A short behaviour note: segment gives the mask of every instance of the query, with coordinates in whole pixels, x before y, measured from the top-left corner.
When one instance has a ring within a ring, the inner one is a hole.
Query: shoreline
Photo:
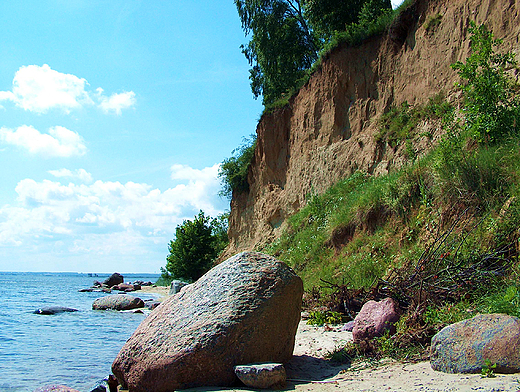
[[[158,300],[161,301],[165,299],[165,298],[169,296],[169,290],[170,290],[169,286],[141,286],[141,288],[142,289],[131,292],[131,294],[139,295],[137,294],[141,292],[148,294],[154,294],[158,295]]]
[[[462,391],[477,391],[490,392],[495,391],[516,392],[520,391],[520,373],[512,374],[497,374],[492,378],[482,378],[480,374],[451,374],[434,371],[431,367],[429,361],[404,363],[390,359],[383,359],[375,363],[355,363],[353,367],[348,364],[338,364],[325,359],[327,354],[346,342],[352,340],[352,332],[341,331],[342,325],[332,328],[311,326],[306,324],[306,320],[301,320],[297,332],[293,358],[285,365],[288,382],[284,391],[309,392],[327,392],[347,390],[369,392],[392,391],[441,391],[445,392]],[[220,391],[243,392],[252,390],[245,387],[199,387],[184,390],[192,392],[216,392]]]

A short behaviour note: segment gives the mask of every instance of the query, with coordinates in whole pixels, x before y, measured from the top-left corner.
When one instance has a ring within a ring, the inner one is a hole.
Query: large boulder
[[[513,373],[520,372],[520,319],[503,314],[484,314],[447,326],[433,337],[431,347],[431,365],[434,370],[450,373],[480,373],[487,360],[492,364],[497,364],[493,372],[504,373]]]
[[[399,320],[399,310],[398,306],[394,300],[390,298],[387,298],[379,302],[371,301],[365,303],[355,319],[352,331],[354,341],[366,340],[383,335],[388,329],[392,333],[395,329],[393,324]]]
[[[92,307],[93,310],[115,310],[119,311],[126,310],[130,310],[144,307],[144,301],[141,299],[130,295],[122,294],[115,294],[102,297],[97,299],[93,302]]]
[[[127,387],[130,392],[142,392],[147,391],[162,392],[201,386],[229,386],[236,381],[234,366],[265,362],[287,362],[292,356],[301,308],[303,289],[302,281],[287,265],[269,256],[252,252],[244,252],[229,259],[215,267],[194,283],[184,288],[179,294],[169,297],[144,320],[119,353],[112,366],[113,372],[123,387]]]
[[[124,276],[118,273],[113,273],[111,276],[104,280],[103,284],[109,287],[111,287],[120,284],[124,282]]]

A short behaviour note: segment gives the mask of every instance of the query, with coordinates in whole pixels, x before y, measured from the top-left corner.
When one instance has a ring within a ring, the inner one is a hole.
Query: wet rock
[[[285,388],[287,378],[285,369],[282,363],[265,363],[260,364],[240,365],[235,367],[235,373],[241,382],[243,382],[247,387],[256,389],[279,388]]]
[[[92,310],[115,310],[119,311],[126,310],[130,310],[144,307],[144,302],[142,299],[132,296],[124,294],[116,294],[103,297],[99,298],[94,301],[92,305]]]
[[[520,319],[504,314],[484,314],[447,326],[433,337],[431,348],[431,365],[434,370],[450,373],[480,373],[487,360],[492,364],[496,364],[495,373],[513,373],[520,372]]]
[[[133,284],[121,283],[113,286],[112,286],[111,290],[121,291],[125,291],[127,292],[134,291],[134,286]]]
[[[113,286],[120,284],[124,282],[124,278],[121,274],[117,273],[113,273],[111,276],[104,280],[103,284],[109,287],[110,288]]]
[[[61,385],[48,385],[36,389],[34,392],[79,392],[78,390]]]
[[[94,289],[92,288],[86,288],[82,289],[79,289],[78,292],[93,292]]]
[[[196,282],[186,287],[177,295],[169,297],[144,320],[124,346],[112,365],[113,372],[123,387],[127,387],[130,392],[142,392],[146,391],[163,392],[199,386],[230,386],[236,381],[234,366],[251,363],[274,362],[284,363],[292,357],[296,332],[300,316],[303,287],[301,279],[285,264],[269,256],[252,252],[246,252],[237,255],[216,266]]]
[[[76,312],[79,310],[75,309],[66,307],[56,306],[49,306],[51,307],[46,307],[38,309],[32,313],[44,315],[52,315],[60,313],[69,312]]]
[[[145,307],[151,310],[155,309],[155,308],[161,304],[161,302],[160,301],[152,300],[150,301],[145,301]]]
[[[371,339],[375,337],[382,336],[388,329],[392,334],[395,330],[394,323],[399,320],[399,310],[395,301],[389,297],[379,302],[369,301],[364,304],[361,310],[356,317],[354,321],[354,325],[352,330],[354,342],[355,341]]]

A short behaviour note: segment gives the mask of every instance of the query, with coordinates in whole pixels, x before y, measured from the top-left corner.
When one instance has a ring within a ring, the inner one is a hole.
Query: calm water
[[[139,314],[91,310],[92,302],[104,293],[79,293],[78,289],[90,287],[94,280],[104,280],[108,275],[101,274],[97,277],[90,277],[86,274],[0,273],[0,297],[3,303],[0,307],[0,391],[17,391],[30,392],[40,386],[53,383],[62,384],[84,391],[89,391],[97,381],[103,378],[111,372],[111,365],[122,346],[140,323],[147,316]],[[55,305],[76,308],[79,312],[50,315],[39,315],[31,313],[38,308]],[[124,275],[126,281],[145,280],[155,282],[157,275]],[[143,299],[154,297],[136,291],[135,295]]]

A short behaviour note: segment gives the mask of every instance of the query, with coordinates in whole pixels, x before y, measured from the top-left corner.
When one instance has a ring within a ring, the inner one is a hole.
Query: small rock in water
[[[34,392],[79,392],[78,390],[61,385],[48,385],[36,389]]]
[[[267,389],[268,388],[284,388],[286,383],[286,372],[283,364],[277,363],[264,363],[260,364],[252,364],[235,366],[235,373],[239,379],[241,381],[249,388]]]
[[[94,301],[92,305],[92,310],[119,310],[117,311],[135,309],[144,307],[144,301],[139,298],[124,294],[117,294],[99,298]]]
[[[47,315],[52,315],[65,312],[74,312],[79,311],[76,309],[58,306],[52,306],[50,307],[46,307],[38,309],[32,313],[36,314]]]

